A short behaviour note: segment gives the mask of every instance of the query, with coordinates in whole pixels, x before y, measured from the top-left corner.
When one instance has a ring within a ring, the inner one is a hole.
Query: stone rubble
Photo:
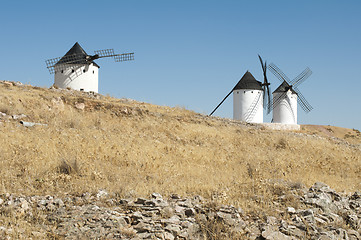
[[[233,206],[217,205],[198,196],[191,198],[182,198],[174,194],[167,200],[157,193],[152,193],[151,198],[121,199],[114,198],[104,189],[95,194],[85,193],[80,196],[68,196],[61,199],[54,196],[17,196],[10,194],[0,195],[0,212],[2,216],[12,216],[21,217],[35,226],[36,231],[32,231],[30,237],[34,238],[89,239],[165,239],[169,240],[178,239],[290,239],[344,239],[353,240],[360,239],[361,233],[361,192],[356,192],[350,196],[341,195],[323,183],[316,183],[309,189],[303,189],[302,194],[296,196],[302,202],[302,207],[280,207],[278,216],[254,217],[247,215],[240,209]],[[16,229],[0,224],[0,239],[11,239]]]
[[[1,83],[4,85],[9,87],[16,86],[22,87],[23,85],[22,83],[18,81],[16,82],[4,80],[0,80],[0,84]]]
[[[88,92],[84,91],[79,91],[68,88],[64,89],[55,86],[51,86],[49,89],[50,91],[57,92],[67,93],[74,96],[82,96],[96,99],[100,99],[104,98],[104,96],[98,93],[92,91]]]

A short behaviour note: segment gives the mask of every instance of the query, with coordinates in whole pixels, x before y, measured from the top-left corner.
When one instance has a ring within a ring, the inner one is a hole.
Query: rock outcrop
[[[21,219],[31,224],[36,231],[31,231],[29,236],[23,237],[36,239],[43,238],[88,239],[248,239],[344,239],[354,240],[360,239],[361,229],[361,193],[357,192],[349,196],[339,194],[323,183],[316,183],[309,189],[303,189],[299,194],[292,196],[298,199],[300,203],[298,208],[280,205],[275,216],[250,216],[241,209],[232,206],[218,205],[204,199],[200,196],[189,198],[182,198],[174,194],[167,199],[156,193],[152,194],[151,198],[122,199],[110,196],[106,191],[102,190],[95,194],[85,193],[79,196],[71,196],[60,198],[53,196],[17,196],[10,194],[0,195],[0,211],[2,216]],[[4,239],[19,235],[19,225],[15,230],[14,226],[4,226],[0,225],[0,237]]]

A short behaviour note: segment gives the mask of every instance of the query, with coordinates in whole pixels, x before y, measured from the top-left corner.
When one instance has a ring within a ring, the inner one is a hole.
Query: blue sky
[[[61,57],[77,42],[90,54],[99,49],[114,48],[116,52],[135,52],[135,61],[116,63],[109,59],[100,59],[96,61],[100,66],[99,92],[120,98],[124,97],[160,105],[178,106],[206,114],[210,113],[213,109],[233,87],[248,69],[258,80],[262,80],[262,73],[257,54],[261,55],[263,59],[276,64],[291,80],[308,66],[314,73],[298,88],[315,109],[306,115],[299,106],[298,115],[299,123],[329,125],[352,128],[361,130],[361,109],[360,105],[361,77],[361,1],[323,1],[211,1],[160,1],[156,0],[140,1],[3,1],[0,10],[0,80],[19,81],[37,86],[50,87],[53,83],[53,75],[50,75],[45,66],[45,59]],[[232,98],[230,97],[214,115],[232,118]],[[277,88],[280,83],[270,72],[269,77],[272,91]],[[265,121],[270,121],[272,115],[267,115]]]

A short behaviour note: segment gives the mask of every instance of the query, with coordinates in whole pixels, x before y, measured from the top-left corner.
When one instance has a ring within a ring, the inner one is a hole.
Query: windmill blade
[[[313,108],[308,102],[302,94],[297,87],[294,87],[293,89],[298,95],[297,100],[301,107],[306,113],[310,112]]]
[[[106,49],[102,50],[97,50],[93,52],[101,58],[102,57],[111,57],[115,56],[114,49]]]
[[[72,63],[74,64],[68,63],[70,64],[62,64],[56,65],[53,67],[54,71],[55,74],[58,71],[64,71],[64,70],[77,68],[83,66],[84,66],[84,64]]]
[[[52,67],[62,58],[60,57],[57,58],[49,59],[45,61],[47,66],[47,68]]]
[[[267,70],[267,65],[266,61],[263,65],[263,61],[260,55],[258,55],[259,59],[261,63],[262,69],[263,71],[264,81],[263,85],[269,85],[267,78],[266,72]]]
[[[260,55],[258,53],[258,55],[261,65],[263,71],[264,79],[264,83],[268,82],[267,81],[266,77],[266,73],[265,64],[264,66],[263,61]],[[266,93],[265,95],[266,91],[266,85],[263,85],[263,93],[264,91],[263,100],[263,106],[265,109],[266,105],[266,99],[265,97]]]
[[[134,60],[134,53],[127,53],[119,54],[115,54],[113,49],[106,49],[102,50],[98,50],[93,52],[99,57],[97,58],[112,57],[113,57],[116,62],[118,62]]]
[[[48,69],[50,74],[54,74],[55,73],[55,69],[54,66],[47,66]]]
[[[274,64],[272,62],[268,67],[270,70],[281,82],[286,81],[288,83],[290,82],[289,78]]]
[[[263,105],[264,109],[267,109],[267,113],[268,115],[271,111],[271,101],[270,90],[269,85],[270,85],[268,81],[266,72],[267,70],[267,65],[266,61],[263,65],[263,61],[260,55],[258,55],[259,59],[261,63],[262,68],[264,77],[263,90],[264,90],[263,101]]]
[[[75,60],[73,61],[69,61],[71,62],[61,64],[57,64],[53,66],[50,68],[49,67],[49,72],[52,67],[53,70],[53,74],[54,73],[57,71],[64,71],[62,70],[77,68],[85,65],[85,63],[79,63],[79,60]]]
[[[265,69],[265,64],[264,66],[263,61],[260,55],[258,55],[260,61],[262,66],[262,67],[264,74],[266,70]]]
[[[265,94],[267,90],[266,91],[266,86],[263,86],[263,93],[264,91],[263,98],[263,108],[266,109],[267,103],[267,99],[265,95]]]
[[[77,64],[75,63],[85,64],[87,59],[85,55],[81,54],[75,54],[71,55],[67,55],[60,58],[61,59],[54,64]]]
[[[229,96],[233,91],[233,88],[226,96],[217,106],[209,115],[209,116],[213,116],[212,115],[220,106]]]
[[[49,59],[45,61],[48,68],[49,67],[54,66],[56,64],[64,64],[68,63],[70,64],[74,62],[79,61],[85,60],[85,57],[83,55],[77,54],[72,54],[74,55],[69,55],[61,57],[50,59]]]
[[[61,58],[62,57],[58,57],[58,58],[49,59],[45,61],[45,62],[50,73],[50,74],[54,74],[57,69],[55,69],[55,64],[58,63]]]
[[[264,69],[264,83],[268,85],[269,85],[269,82],[268,81],[266,71],[267,73],[267,63],[265,60]]]
[[[291,81],[291,85],[293,85],[295,87],[299,86],[302,83],[312,74],[312,72],[308,67],[294,79]]]
[[[50,74],[54,74],[59,71],[64,71],[64,70],[77,68],[85,65],[83,64],[59,64],[61,65],[50,66],[52,67],[47,67],[50,73]]]
[[[267,67],[265,62],[265,68],[264,77],[265,81],[264,79],[265,89],[267,91],[264,91],[264,99],[266,94],[267,94],[268,103],[266,104],[267,106],[267,113],[268,115],[271,111],[271,97],[270,86],[269,88],[270,83],[268,82],[266,74],[266,71]],[[265,105],[264,106],[265,108]]]
[[[267,109],[267,113],[268,115],[271,111],[271,107],[272,103],[271,102],[271,98],[270,93],[269,86],[264,86],[263,88],[264,92],[263,99],[263,107],[266,111]],[[266,95],[267,93],[267,97]]]
[[[73,54],[75,55],[69,55],[61,57],[50,59],[49,59],[45,61],[48,69],[51,74],[56,73],[54,72],[64,70],[70,68],[72,68],[84,65],[86,60],[83,55],[77,54]]]
[[[122,54],[118,54],[114,56],[114,58],[116,62],[129,61],[134,60],[134,53],[124,53]]]
[[[267,110],[267,114],[269,114],[271,112],[272,102],[271,103],[272,99],[270,95],[270,90],[268,85],[266,86],[267,88],[268,97]]]

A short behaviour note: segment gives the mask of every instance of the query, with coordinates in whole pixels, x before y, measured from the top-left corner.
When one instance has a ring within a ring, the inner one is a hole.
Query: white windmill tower
[[[233,93],[233,119],[238,120],[244,121],[250,123],[263,123],[263,107],[270,106],[266,101],[270,102],[270,97],[269,84],[267,80],[266,73],[267,66],[265,62],[265,65],[259,55],[263,71],[264,77],[264,82],[257,81],[252,74],[248,71],[246,72],[236,85],[229,93],[221,102],[210,114],[211,115],[215,112],[220,105],[226,100],[231,93]],[[270,107],[267,112],[270,113]],[[264,98],[267,94],[268,98]]]
[[[84,91],[89,91],[98,92],[98,70],[100,67],[94,61],[95,59],[107,57],[113,57],[116,62],[134,60],[134,53],[114,54],[114,49],[108,49],[95,51],[95,55],[88,55],[82,47],[81,47],[77,41],[70,50],[62,57],[47,60],[46,63],[50,73],[54,73],[54,86],[61,88],[70,88],[75,90]]]
[[[233,89],[233,119],[247,122],[252,123],[263,123],[263,95],[264,93],[262,87],[262,83],[256,80],[252,74],[248,70]]]
[[[272,94],[273,94],[273,101],[278,103],[274,105],[273,114],[273,122],[275,123],[292,124],[297,124],[297,98],[298,100],[297,94],[290,86],[287,82],[284,81]]]
[[[297,101],[306,113],[310,112],[313,108],[307,101],[298,89],[297,87],[309,77],[313,73],[308,67],[304,71],[291,81],[289,79],[275,64],[271,63],[269,66],[270,71],[283,83],[273,92],[273,123],[290,124],[297,124]]]

